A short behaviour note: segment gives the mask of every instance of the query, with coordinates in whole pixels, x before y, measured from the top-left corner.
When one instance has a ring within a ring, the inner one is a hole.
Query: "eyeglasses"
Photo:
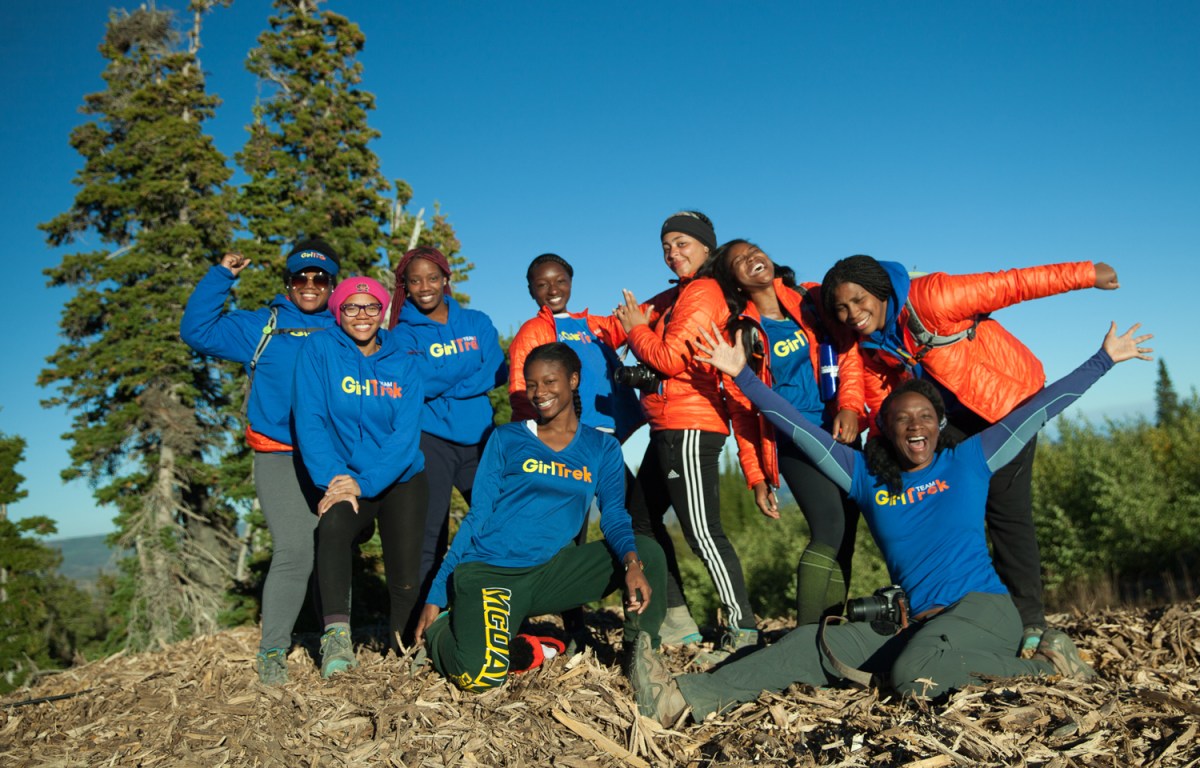
[[[293,290],[302,290],[311,283],[316,289],[323,290],[329,288],[331,281],[331,276],[323,270],[309,273],[293,273],[290,277],[290,285]]]
[[[368,317],[374,317],[379,315],[382,309],[382,304],[378,303],[366,304],[359,304],[345,303],[341,305],[341,312],[344,316],[352,318],[358,316],[361,312]]]

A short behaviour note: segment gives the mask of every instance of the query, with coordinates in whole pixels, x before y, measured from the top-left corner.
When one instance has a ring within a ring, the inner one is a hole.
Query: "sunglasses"
[[[306,287],[311,283],[317,289],[324,290],[330,287],[332,281],[331,276],[327,273],[322,271],[318,271],[313,273],[294,273],[290,275],[289,282],[292,289],[296,290],[300,290]]]
[[[379,315],[383,305],[379,303],[365,304],[359,304],[345,303],[341,305],[340,311],[343,315],[350,318],[358,317],[360,311],[368,317],[374,317]]]

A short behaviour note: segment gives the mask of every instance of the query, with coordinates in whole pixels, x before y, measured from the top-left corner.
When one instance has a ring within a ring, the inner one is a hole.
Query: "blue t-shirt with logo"
[[[581,424],[570,444],[557,452],[536,436],[537,423],[531,420],[499,426],[489,438],[479,464],[472,495],[472,503],[431,586],[427,602],[441,606],[447,605],[447,581],[457,564],[467,562],[483,562],[494,566],[519,568],[544,564],[575,538],[587,517],[593,498],[599,502],[601,530],[612,552],[619,558],[636,550],[630,517],[625,507],[625,468],[620,446],[613,436]]]
[[[612,371],[623,365],[614,350],[596,338],[589,327],[585,318],[572,317],[564,313],[554,316],[557,341],[567,344],[580,356],[582,367],[579,390],[582,408],[580,421],[587,426],[615,433],[620,440],[634,431],[641,420],[641,412],[637,397],[630,388],[613,385]]]
[[[772,388],[808,419],[820,425],[825,421],[825,404],[821,399],[812,362],[808,337],[799,324],[790,318],[779,320],[763,317],[760,322],[768,342],[773,383]]]

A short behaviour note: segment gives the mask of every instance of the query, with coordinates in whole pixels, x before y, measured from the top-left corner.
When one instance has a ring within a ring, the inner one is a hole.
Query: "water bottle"
[[[829,401],[834,399],[837,393],[839,374],[839,364],[836,350],[832,344],[823,342],[819,344],[819,390],[822,401]]]

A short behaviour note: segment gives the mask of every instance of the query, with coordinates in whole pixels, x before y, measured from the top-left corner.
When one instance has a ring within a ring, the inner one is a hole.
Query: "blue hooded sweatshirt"
[[[325,489],[336,475],[348,474],[358,482],[363,497],[374,498],[386,491],[394,482],[405,482],[424,469],[424,458],[419,448],[419,422],[424,393],[421,371],[415,357],[399,347],[393,334],[379,330],[380,349],[370,357],[362,354],[354,340],[339,329],[311,336],[304,346],[296,367],[293,392],[295,431],[299,453],[316,486]]]
[[[482,312],[463,308],[450,296],[445,296],[449,316],[444,324],[428,318],[410,301],[404,302],[393,332],[402,348],[420,355],[425,379],[425,405],[421,419],[421,431],[460,445],[473,445],[482,442],[493,424],[493,410],[487,393],[507,380],[507,369],[497,332],[488,316]]]
[[[337,327],[335,321],[328,311],[305,314],[283,295],[276,295],[267,307],[256,310],[224,311],[225,304],[236,278],[230,270],[221,265],[214,265],[196,286],[186,306],[179,330],[183,341],[200,353],[243,364],[249,374],[249,363],[269,321],[271,308],[278,308],[276,330],[294,329],[274,336],[258,360],[249,399],[247,415],[251,429],[280,443],[291,445],[293,440],[290,423],[293,372],[299,351],[310,332]]]

